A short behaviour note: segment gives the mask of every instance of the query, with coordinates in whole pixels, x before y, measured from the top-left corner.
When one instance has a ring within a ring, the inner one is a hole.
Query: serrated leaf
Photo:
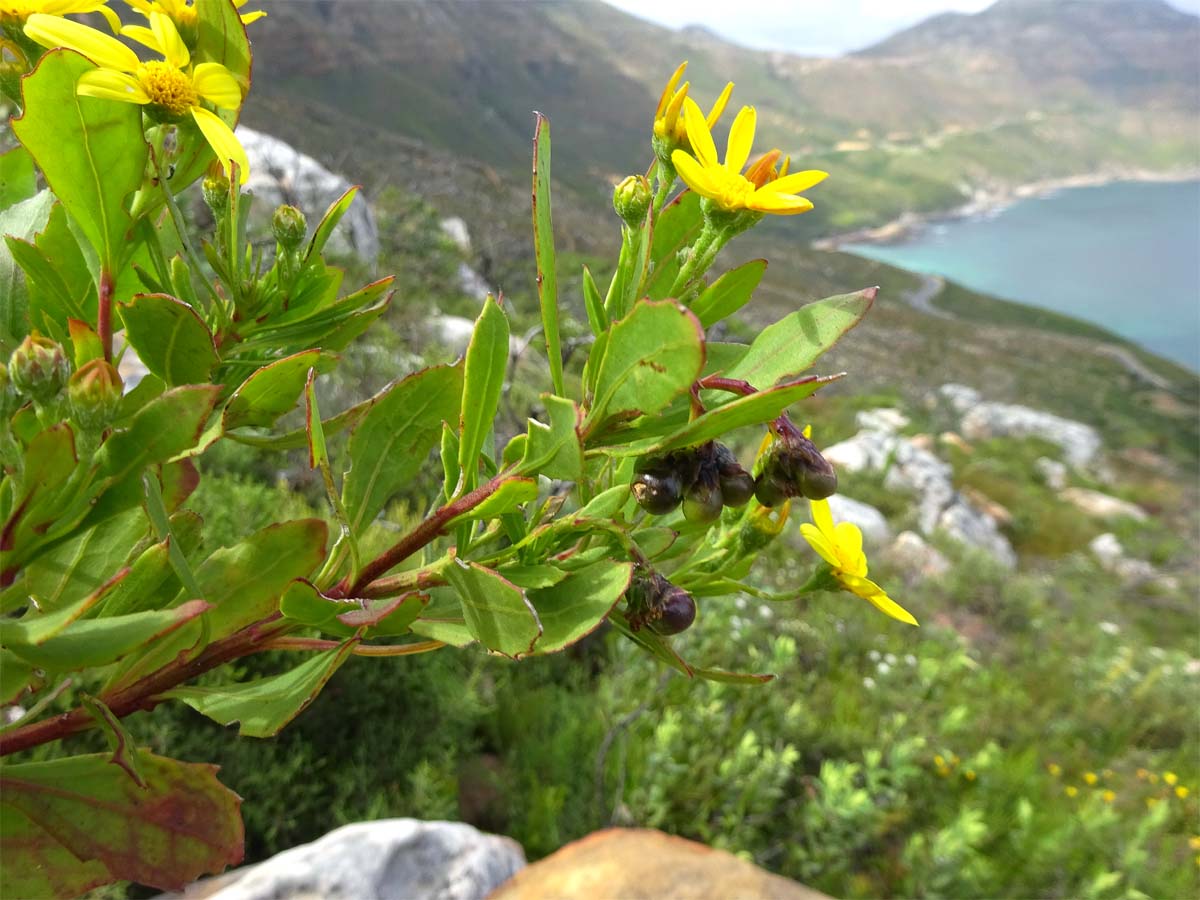
[[[37,644],[6,643],[7,648],[19,657],[34,665],[49,671],[64,672],[107,665],[120,659],[141,646],[168,634],[206,611],[210,605],[202,600],[194,600],[168,610],[149,611],[114,617],[78,620],[52,637]]]
[[[490,650],[512,658],[518,658],[529,654],[543,630],[536,611],[527,598],[525,592],[494,571],[478,564],[454,558],[445,570],[447,580],[457,593],[462,604],[463,619],[472,636]]]
[[[397,491],[411,480],[440,438],[443,421],[456,421],[463,392],[463,373],[460,367],[439,366],[420,371],[394,384],[385,395],[375,401],[353,432],[347,447],[352,466],[344,475],[342,499],[352,531],[360,535]]]
[[[142,134],[141,110],[135,105],[78,96],[75,87],[81,75],[97,68],[79,53],[58,49],[45,54],[31,74],[22,79],[24,114],[12,122],[13,131],[33,156],[54,193],[63,204],[98,255],[103,269],[113,273],[126,251],[125,237],[133,222],[125,208],[125,198],[140,187],[146,167],[147,147]]]
[[[803,383],[783,385],[736,399],[701,415],[659,442],[649,452],[663,452],[712,440],[738,428],[761,424],[777,417],[793,403],[811,395],[822,386],[836,380],[836,377],[814,378]]]
[[[767,260],[755,259],[724,273],[704,291],[689,307],[706,328],[735,313],[747,303],[760,282],[767,268]]]
[[[350,654],[356,642],[349,641],[335,649],[313,654],[298,666],[284,673],[243,683],[211,686],[184,686],[165,692],[163,696],[182,701],[200,713],[224,725],[239,722],[239,736],[266,738],[273,736],[307,707]]]
[[[320,350],[310,349],[278,360],[256,371],[237,388],[225,408],[223,415],[223,425],[226,431],[247,426],[268,426],[293,409],[304,389],[309,370],[318,365],[322,355]]]
[[[628,587],[632,571],[632,563],[614,563],[607,560],[579,570],[563,581],[553,586],[530,591],[528,597],[537,612],[543,631],[534,648],[536,654],[554,653],[575,643],[597,628],[620,599]]]
[[[746,381],[760,390],[770,388],[783,379],[789,379],[806,370],[862,319],[873,303],[877,288],[869,288],[856,293],[833,296],[807,305],[764,329],[753,342],[747,354],[726,372],[726,377]]]
[[[464,490],[471,490],[476,484],[480,453],[487,438],[492,432],[502,390],[509,357],[509,324],[506,316],[493,297],[489,295],[477,320],[465,356],[463,397],[461,411],[459,463],[464,475]]]
[[[530,418],[528,422],[528,436],[517,471],[526,474],[541,474],[547,477],[578,482],[582,475],[583,456],[578,430],[582,424],[582,415],[575,403],[565,398],[543,393],[542,400],[546,407],[550,422],[549,426]]]
[[[610,331],[607,347],[597,375],[594,402],[588,416],[589,426],[594,427],[613,417],[651,416],[667,406],[674,398],[687,391],[700,374],[704,361],[703,331],[696,317],[673,301],[645,301],[637,303],[629,315],[614,324]]]
[[[165,890],[179,889],[201,875],[218,873],[243,859],[243,828],[239,811],[240,799],[215,779],[216,766],[185,763],[138,751],[138,769],[146,784],[142,788],[121,768],[110,763],[108,753],[5,766],[0,772],[0,794],[5,815],[0,816],[0,850],[5,860],[5,893],[24,897],[73,896],[93,886],[114,880],[128,880]]]
[[[551,155],[550,123],[543,115],[535,112],[536,120],[534,144],[532,200],[535,253],[537,268],[537,285],[541,316],[554,393],[560,396],[565,394],[558,308],[556,263],[551,211],[550,159]]]
[[[199,314],[187,303],[165,294],[139,294],[119,306],[127,340],[147,368],[170,386],[206,383],[219,360],[212,335]]]

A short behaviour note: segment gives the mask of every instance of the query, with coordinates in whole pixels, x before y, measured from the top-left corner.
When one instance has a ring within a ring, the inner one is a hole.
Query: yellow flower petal
[[[240,15],[241,21],[243,25],[248,25],[258,20],[267,16],[267,12],[260,10]]]
[[[246,152],[228,125],[214,113],[200,107],[193,107],[191,112],[196,123],[213,149],[224,168],[227,178],[231,175],[230,159],[238,165],[240,183],[245,184],[249,176],[249,164]]]
[[[142,25],[127,25],[121,28],[120,35],[128,38],[161,53],[159,49],[157,37],[150,27]]]
[[[741,172],[749,157],[753,142],[756,126],[756,113],[754,107],[746,106],[740,110],[731,127],[728,140],[724,165],[727,170],[736,173]]]
[[[670,99],[674,97],[676,86],[679,82],[688,64],[685,59],[676,69],[668,81],[661,95],[656,111],[655,118],[662,118],[664,112]]]
[[[113,35],[120,35],[122,24],[118,15],[107,6],[101,5],[97,10],[104,18]]]
[[[756,191],[747,201],[746,207],[760,212],[782,215],[793,215],[807,212],[813,208],[813,204],[805,198],[787,194],[777,194],[764,191]]]
[[[79,52],[100,66],[127,72],[135,72],[141,62],[129,47],[112,37],[75,21],[45,14],[32,14],[25,24],[25,33],[37,43],[48,48],[64,47]]]
[[[157,39],[159,52],[163,54],[165,59],[177,68],[184,69],[190,62],[190,53],[179,33],[174,21],[168,16],[162,13],[155,12],[150,17],[151,27]]]
[[[788,175],[784,175],[764,187],[764,190],[780,193],[791,194],[796,194],[820,183],[828,177],[828,173],[818,170],[807,170]]]
[[[829,565],[835,569],[841,567],[836,550],[819,530],[811,524],[803,523],[800,526],[801,535],[810,545]]]
[[[699,163],[683,150],[675,150],[672,154],[672,162],[679,176],[689,188],[702,196],[716,198],[719,194],[718,186],[714,182],[708,171],[702,167]]]
[[[830,506],[827,500],[810,500],[811,517],[815,525],[826,539],[832,541],[836,539]]]
[[[700,165],[706,168],[718,166],[717,150],[703,114],[698,105],[689,97],[684,100],[684,121],[689,142],[696,159]]]
[[[76,13],[88,13],[97,11],[104,12],[106,0],[43,0],[38,10],[42,13],[59,16]]]
[[[728,82],[722,92],[714,103],[706,119],[706,123],[711,130],[719,119],[727,105],[734,88],[734,82]]]
[[[866,558],[862,548],[863,537],[860,529],[852,523],[846,522],[839,522],[834,529],[836,546],[841,560],[840,567],[851,574],[865,576],[867,572]]]
[[[138,80],[131,75],[109,69],[98,69],[83,74],[77,84],[77,93],[82,96],[140,104],[150,103],[150,98]]]
[[[839,580],[850,590],[858,596],[870,602],[883,613],[899,621],[919,627],[917,620],[906,610],[890,598],[880,586],[868,579],[847,575],[839,576]]]
[[[217,63],[201,63],[195,67],[192,78],[194,87],[199,95],[221,108],[236,109],[242,102],[242,93],[237,80],[227,68]]]

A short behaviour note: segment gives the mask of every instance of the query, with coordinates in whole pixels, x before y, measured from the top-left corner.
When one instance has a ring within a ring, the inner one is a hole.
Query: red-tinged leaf
[[[164,506],[169,513],[175,512],[191,495],[199,485],[201,475],[191,459],[186,458],[162,465],[160,472],[160,478]]]
[[[717,669],[693,667],[692,671],[696,677],[716,682],[751,685],[767,683],[775,679],[776,675],[767,673],[738,673]]]
[[[92,886],[115,880],[134,881],[164,890],[178,889],[201,875],[217,873],[242,861],[244,832],[239,810],[241,800],[216,779],[214,766],[186,763],[139,751],[137,767],[147,786],[141,787],[105,753],[9,766],[0,771],[0,793],[4,815],[0,817],[0,847],[4,860],[5,895],[15,897],[72,896]]]

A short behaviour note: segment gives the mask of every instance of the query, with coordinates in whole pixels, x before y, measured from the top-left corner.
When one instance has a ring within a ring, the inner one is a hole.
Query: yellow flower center
[[[5,0],[0,3],[0,21],[14,21],[18,23],[24,22],[31,14],[40,11],[40,0]]]
[[[190,77],[176,67],[165,61],[152,61],[143,64],[138,71],[138,79],[150,99],[151,105],[158,108],[170,119],[177,120],[187,115],[191,108],[198,105],[198,95]]]
[[[706,170],[710,175],[717,175],[719,182],[716,191],[719,195],[713,199],[720,208],[729,211],[735,211],[745,209],[750,196],[756,189],[753,183],[740,174],[730,172],[723,168],[710,168]]]

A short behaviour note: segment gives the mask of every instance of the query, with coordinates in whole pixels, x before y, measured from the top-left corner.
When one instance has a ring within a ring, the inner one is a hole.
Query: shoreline
[[[896,244],[912,238],[931,225],[996,213],[1022,200],[1047,196],[1062,190],[1086,187],[1097,187],[1120,182],[1160,183],[1200,180],[1200,167],[1164,171],[1141,169],[1118,169],[1046,179],[1010,186],[975,187],[966,204],[948,210],[924,213],[906,212],[896,219],[882,225],[853,230],[814,241],[811,246],[816,250],[839,251],[847,244]]]

